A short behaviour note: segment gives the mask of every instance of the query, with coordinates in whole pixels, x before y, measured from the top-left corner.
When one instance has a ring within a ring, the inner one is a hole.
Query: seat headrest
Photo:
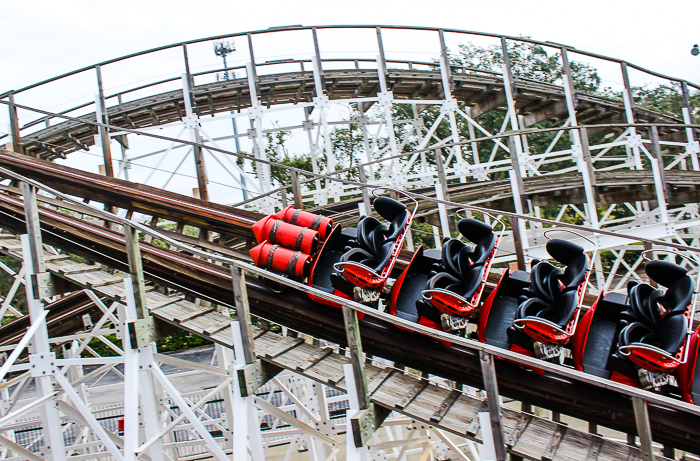
[[[547,252],[556,260],[565,265],[567,265],[577,257],[584,253],[584,249],[580,246],[565,240],[559,239],[552,239],[547,242],[546,247]]]
[[[687,269],[667,261],[657,260],[653,260],[646,263],[645,268],[645,272],[651,279],[667,288],[687,274]]]
[[[406,211],[406,206],[398,201],[388,197],[376,197],[373,203],[373,206],[377,213],[387,220],[392,221],[398,216]]]
[[[470,241],[476,243],[489,234],[493,233],[492,227],[485,223],[469,218],[462,218],[458,224],[458,229],[462,235]]]

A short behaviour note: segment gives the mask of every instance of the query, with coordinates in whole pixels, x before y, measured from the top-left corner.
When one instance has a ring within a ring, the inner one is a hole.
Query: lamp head
[[[700,55],[700,48],[697,43],[691,50],[691,54],[694,56],[696,56]]]

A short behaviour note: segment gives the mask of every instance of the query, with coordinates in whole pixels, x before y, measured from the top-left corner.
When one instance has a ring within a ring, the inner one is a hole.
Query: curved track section
[[[140,129],[180,122],[186,114],[182,91],[173,91],[110,107],[107,112],[111,124],[128,129]],[[38,131],[21,139],[27,153],[33,156],[50,159],[59,158],[76,151],[85,150],[95,144],[96,129],[88,123],[66,121]],[[516,110],[524,119],[526,126],[546,120],[556,124],[568,118],[563,87],[530,80],[516,78],[515,83],[520,91],[516,99]],[[461,106],[470,107],[472,117],[494,110],[506,111],[507,107],[503,78],[485,75],[454,73],[452,94]],[[196,86],[192,92],[195,110],[199,117],[251,108],[251,100],[248,82],[245,78]],[[315,96],[314,77],[310,71],[259,76],[259,100],[268,108],[277,105],[311,102]],[[440,72],[415,70],[405,71],[393,69],[387,72],[387,84],[397,104],[404,100],[424,100],[429,104],[444,98]],[[380,85],[378,71],[345,69],[324,72],[328,97],[332,100],[347,100],[376,97]],[[625,106],[620,102],[598,96],[582,94],[578,98],[578,120],[579,124],[625,123]],[[638,123],[678,123],[679,120],[641,108],[636,110]],[[94,113],[80,117],[87,122],[96,120]]]

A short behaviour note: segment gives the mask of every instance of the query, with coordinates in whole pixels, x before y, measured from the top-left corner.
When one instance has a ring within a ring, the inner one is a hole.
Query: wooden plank
[[[276,357],[275,361],[285,368],[292,370],[296,370],[297,367],[308,362],[312,362],[319,361],[316,359],[321,359],[330,354],[324,349],[319,348],[307,343],[302,340],[302,341],[299,345],[284,352]]]
[[[558,450],[562,440],[567,431],[568,427],[560,424],[556,428],[549,441],[542,456],[542,461],[552,461],[556,452]]]
[[[461,392],[456,390],[452,390],[442,403],[439,408],[435,413],[429,420],[433,423],[439,423],[461,394]]]
[[[596,461],[598,458],[603,442],[602,437],[594,437],[593,441],[590,443],[588,451],[586,458],[588,460]]]
[[[409,405],[428,385],[428,379],[420,379],[408,390],[403,398],[393,406],[398,409],[402,409]]]
[[[478,407],[475,410],[475,415],[472,421],[468,426],[466,431],[466,435],[470,436],[475,437],[479,431],[480,427],[480,422],[478,417],[478,413],[487,411],[488,407],[486,400],[482,400]]]
[[[309,359],[297,365],[295,369],[298,373],[302,373],[308,369],[312,367],[328,356],[333,353],[333,348],[327,348],[322,350],[323,352],[313,359]]]
[[[520,415],[520,416],[516,425],[509,435],[506,441],[506,445],[510,448],[516,445],[518,440],[529,424],[532,419],[532,415],[524,413]]]
[[[368,390],[370,397],[384,382],[384,381],[390,377],[392,373],[396,372],[396,370],[392,368],[385,368],[373,377],[368,383]],[[368,374],[370,369],[367,369]]]
[[[274,359],[281,355],[298,346],[304,342],[304,340],[300,338],[287,338],[288,341],[280,342],[277,348],[266,352],[264,356],[265,359],[270,360]]]
[[[207,311],[195,316],[181,322],[182,326],[187,329],[192,331],[199,332],[207,337],[230,326],[230,317],[225,316],[217,312],[212,308],[205,308]]]
[[[99,264],[94,265],[78,264],[71,264],[73,265],[62,266],[60,265],[56,266],[59,273],[63,275],[68,275],[81,274],[89,272],[94,272],[102,270],[102,266]]]
[[[182,324],[198,317],[214,311],[214,308],[197,306],[191,303],[176,302],[167,305],[157,310],[159,316],[165,317],[169,320],[178,324]],[[199,330],[204,331],[203,329],[197,329]]]

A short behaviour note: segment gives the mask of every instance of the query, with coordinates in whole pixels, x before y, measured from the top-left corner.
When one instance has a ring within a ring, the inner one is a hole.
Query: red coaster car
[[[562,239],[550,239],[545,247],[551,258],[566,267],[562,268],[543,261],[534,261],[531,274],[521,271],[505,272],[497,287],[486,300],[478,316],[479,341],[545,359],[559,359],[563,354],[563,347],[568,345],[575,332],[591,267],[597,248],[593,242],[581,235],[595,247],[593,256],[589,257],[581,246]]]
[[[459,231],[472,245],[467,244],[458,239],[452,238],[445,241],[441,250],[429,250],[424,253],[421,247],[415,254],[411,262],[394,284],[390,298],[389,312],[393,315],[448,332],[465,330],[469,320],[477,310],[491,266],[504,230],[503,224],[497,220],[502,226],[501,234],[497,236],[488,224],[469,218],[462,218],[458,224]]]
[[[655,288],[648,284],[632,282],[628,283],[628,295],[622,304],[618,302],[614,308],[594,306],[585,316],[576,343],[580,346],[574,349],[574,361],[577,368],[621,382],[650,389],[669,385],[671,374],[676,373],[676,380],[685,400],[692,401],[693,386],[700,390],[700,383],[695,383],[695,369],[697,362],[698,338],[692,332],[692,323],[698,286],[694,284],[686,269],[669,261],[657,260],[648,260],[645,266],[646,275],[663,288]],[[648,250],[642,254],[647,259]]]
[[[386,220],[387,224],[382,223],[374,217],[362,217],[356,229],[350,228],[342,230],[337,226],[331,233],[312,266],[308,284],[316,288],[365,303],[375,303],[380,297],[400,251],[417,207],[417,202],[411,198],[416,203],[412,214],[401,202],[388,197],[375,197],[373,207],[377,214]],[[334,304],[309,294],[311,299],[326,304]]]

